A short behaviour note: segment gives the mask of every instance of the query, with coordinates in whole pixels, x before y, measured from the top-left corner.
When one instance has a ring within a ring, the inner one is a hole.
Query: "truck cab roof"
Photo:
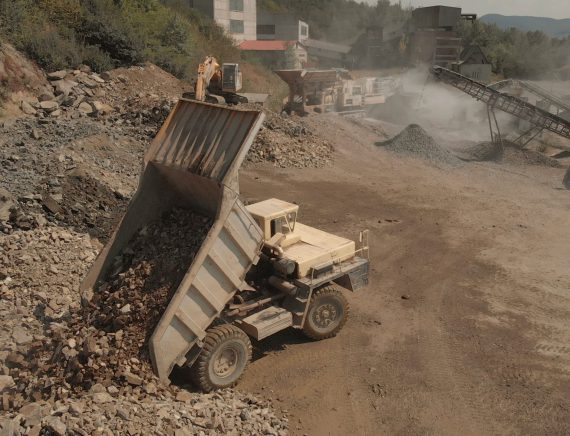
[[[247,211],[256,218],[260,218],[264,220],[271,220],[290,213],[297,213],[299,209],[298,205],[277,199],[273,198],[246,206]]]

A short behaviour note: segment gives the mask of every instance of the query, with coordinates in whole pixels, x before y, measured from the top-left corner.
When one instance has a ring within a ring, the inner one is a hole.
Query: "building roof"
[[[348,45],[332,43],[324,41],[317,40],[311,39],[307,39],[302,42],[306,47],[335,52],[343,54],[347,54],[351,51],[351,47]]]
[[[251,51],[286,51],[288,48],[297,43],[297,41],[271,40],[247,40],[240,43],[238,47],[242,50]]]
[[[472,45],[467,47],[462,51],[460,55],[460,59],[462,63],[472,63],[472,58],[478,53],[482,56],[483,64],[488,64],[490,63],[488,59],[480,46],[476,45]]]

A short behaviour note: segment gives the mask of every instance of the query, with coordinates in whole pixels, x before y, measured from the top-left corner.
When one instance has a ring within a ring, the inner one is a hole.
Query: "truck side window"
[[[287,229],[287,223],[285,218],[284,217],[280,217],[273,220],[271,220],[271,236],[273,236],[277,233],[288,233],[286,229]]]

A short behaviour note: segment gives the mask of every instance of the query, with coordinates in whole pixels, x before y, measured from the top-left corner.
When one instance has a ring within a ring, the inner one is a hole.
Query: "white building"
[[[298,19],[291,15],[287,14],[272,13],[267,11],[259,11],[257,18],[257,40],[274,40],[297,41],[302,42],[309,38],[309,28],[308,24]]]
[[[255,40],[257,31],[257,19],[256,0],[189,0],[191,6],[212,19],[226,30],[226,32],[234,38],[238,42],[246,40]]]

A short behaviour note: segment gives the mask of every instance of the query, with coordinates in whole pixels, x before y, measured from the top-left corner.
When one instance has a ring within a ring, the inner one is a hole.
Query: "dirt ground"
[[[252,201],[274,196],[300,204],[300,221],[346,236],[356,237],[360,229],[370,229],[371,281],[367,289],[349,296],[352,316],[344,330],[334,339],[310,343],[297,331],[286,331],[255,345],[255,359],[238,389],[274,397],[290,415],[292,433],[301,435],[452,434],[570,434],[570,271],[570,194],[560,186],[564,169],[497,163],[473,163],[451,168],[437,168],[416,159],[393,155],[372,145],[381,138],[378,130],[337,117],[326,116],[311,118],[312,126],[335,145],[337,152],[334,167],[306,170],[263,167],[242,172],[241,193]]]

